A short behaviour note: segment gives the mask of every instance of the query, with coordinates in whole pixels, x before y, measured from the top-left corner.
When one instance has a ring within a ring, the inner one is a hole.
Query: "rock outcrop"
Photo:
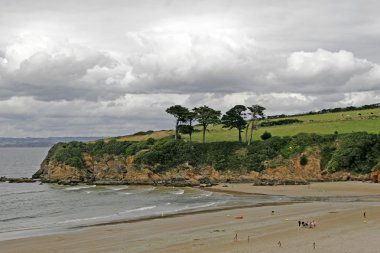
[[[84,154],[85,168],[77,168],[46,159],[43,162],[40,170],[33,175],[33,178],[40,178],[42,182],[56,183],[73,185],[78,183],[97,184],[149,184],[160,185],[183,186],[209,185],[226,182],[251,182],[258,185],[297,184],[307,184],[308,182],[315,181],[363,180],[367,180],[370,178],[362,177],[360,178],[352,176],[349,172],[341,172],[333,174],[323,175],[320,169],[320,160],[318,155],[309,155],[307,164],[301,166],[300,157],[299,155],[272,169],[267,163],[265,169],[260,173],[255,171],[245,172],[231,171],[233,170],[217,171],[212,166],[193,167],[188,164],[184,164],[175,168],[162,172],[157,171],[156,167],[143,166],[138,167],[133,164],[134,156],[125,157],[119,156],[103,155],[103,158],[95,158],[88,154]]]
[[[33,183],[37,181],[35,179],[22,177],[23,178],[12,178],[4,177],[0,177],[0,182],[18,183]]]

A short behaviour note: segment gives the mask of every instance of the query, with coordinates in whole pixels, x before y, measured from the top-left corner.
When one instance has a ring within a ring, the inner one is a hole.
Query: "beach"
[[[309,185],[281,186],[252,186],[252,184],[231,184],[214,186],[209,190],[251,194],[266,194],[300,198],[305,197],[323,198],[319,201],[300,201],[289,204],[239,208],[201,212],[129,222],[119,222],[112,224],[87,227],[63,233],[12,240],[0,241],[0,252],[37,252],[41,253],[62,252],[167,252],[306,252],[362,252],[380,252],[377,243],[380,224],[380,185],[371,183],[357,182],[332,182],[330,183],[313,183]],[[316,228],[300,228],[297,221],[316,222]],[[344,201],[323,201],[327,197],[342,197]],[[353,197],[347,202],[344,197]]]

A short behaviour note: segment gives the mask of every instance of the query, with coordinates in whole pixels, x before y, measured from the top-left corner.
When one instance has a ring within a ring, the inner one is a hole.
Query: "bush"
[[[84,161],[82,156],[82,152],[85,150],[86,144],[79,142],[71,142],[67,143],[59,143],[55,145],[55,150],[52,156],[51,160],[54,160],[67,165],[81,169],[85,167]]]
[[[266,140],[272,137],[271,133],[266,131],[260,136],[262,140]]]
[[[86,151],[88,153],[94,156],[99,157],[103,155],[104,154],[116,155],[120,155],[124,154],[126,150],[131,144],[131,142],[119,141],[115,139],[111,139],[110,141],[106,142],[102,141],[104,140],[99,140],[94,143],[87,144]]]
[[[146,142],[147,145],[153,145],[155,143],[155,139],[151,138],[148,138]]]
[[[335,172],[342,169],[345,169],[360,173],[369,173],[371,169],[377,162],[380,157],[380,140],[379,135],[364,133],[366,132],[360,133],[355,133],[343,135],[337,140],[338,144],[336,149],[326,167],[327,172]]]
[[[140,131],[133,134],[133,136],[146,135],[154,133],[154,131],[153,130],[149,130],[147,131],[143,132],[145,131]]]

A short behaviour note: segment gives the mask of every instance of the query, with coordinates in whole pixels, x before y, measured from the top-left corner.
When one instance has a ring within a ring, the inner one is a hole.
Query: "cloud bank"
[[[125,27],[119,23],[89,28],[95,17],[89,13],[88,21],[79,22],[77,18],[83,10],[81,5],[67,5],[68,13],[57,11],[56,5],[50,5],[43,1],[34,1],[46,5],[45,7],[67,21],[59,33],[59,23],[47,10],[28,13],[15,6],[10,6],[16,14],[5,14],[4,20],[13,20],[7,28],[0,18],[0,28],[7,36],[0,40],[0,136],[122,135],[142,130],[171,128],[172,120],[165,112],[166,108],[174,104],[181,104],[190,108],[206,104],[224,111],[237,104],[261,104],[267,108],[267,114],[296,113],[332,107],[378,103],[380,99],[380,67],[375,46],[372,57],[366,57],[367,52],[359,47],[345,47],[338,34],[348,36],[342,22],[354,22],[351,33],[375,40],[370,33],[371,29],[361,30],[363,23],[368,24],[368,19],[349,9],[355,4],[348,1],[345,5],[329,4],[327,10],[318,5],[314,11],[304,9],[307,14],[316,18],[322,11],[331,12],[338,7],[347,8],[343,11],[351,14],[351,19],[342,18],[323,20],[318,24],[309,21],[306,25],[317,33],[323,28],[337,35],[311,40],[312,31],[298,30],[295,37],[282,31],[300,27],[295,21],[306,18],[300,13],[281,23],[279,19],[294,12],[277,0],[273,8],[255,1],[242,1],[244,8],[224,2],[218,6],[212,1],[207,4],[192,6],[185,0],[182,4],[167,2],[160,4],[156,13],[150,12],[151,2],[134,6],[136,13],[125,19]],[[104,22],[112,17],[118,22],[122,21],[118,15],[122,12],[132,14],[131,10],[114,8],[103,1],[96,1],[95,5],[108,7],[107,11],[94,10]],[[22,14],[33,19],[42,15],[42,20],[26,24],[15,18]],[[81,32],[76,31],[75,24],[85,28],[86,42]],[[262,12],[252,19],[246,10],[254,12],[257,8]],[[137,13],[144,13],[153,19],[147,21],[141,19]],[[272,15],[270,22],[265,23],[264,13]],[[275,35],[288,38],[282,42],[275,39]],[[350,35],[347,45],[353,45],[355,41]],[[293,1],[301,9],[305,8],[301,2]],[[202,10],[199,16],[192,15],[197,10]],[[372,22],[373,29],[377,28],[376,23]],[[178,17],[181,12],[186,15]]]

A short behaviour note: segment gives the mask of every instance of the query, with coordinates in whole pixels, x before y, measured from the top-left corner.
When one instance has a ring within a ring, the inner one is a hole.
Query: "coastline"
[[[203,210],[185,213],[181,213],[160,217],[154,217],[132,221],[119,221],[79,228],[65,233],[11,240],[0,241],[1,252],[137,252],[276,252],[280,250],[284,252],[312,252],[312,242],[316,242],[316,251],[325,252],[378,252],[377,248],[370,245],[376,240],[377,232],[380,228],[380,203],[375,201],[347,202],[330,202],[318,201],[276,205],[269,205],[236,207],[214,210]],[[251,194],[258,194],[281,195],[289,197],[315,196],[339,196],[376,197],[380,196],[380,185],[360,182],[334,182],[332,183],[313,183],[309,186],[253,186],[249,184],[229,184],[227,188],[220,185],[205,190],[217,191],[240,192]],[[315,229],[299,228],[296,222],[301,219],[307,221],[315,220],[318,224]],[[278,240],[282,242],[281,250],[277,244]],[[362,218],[365,210],[367,214],[367,219]],[[238,240],[234,242],[234,237],[237,232]]]

